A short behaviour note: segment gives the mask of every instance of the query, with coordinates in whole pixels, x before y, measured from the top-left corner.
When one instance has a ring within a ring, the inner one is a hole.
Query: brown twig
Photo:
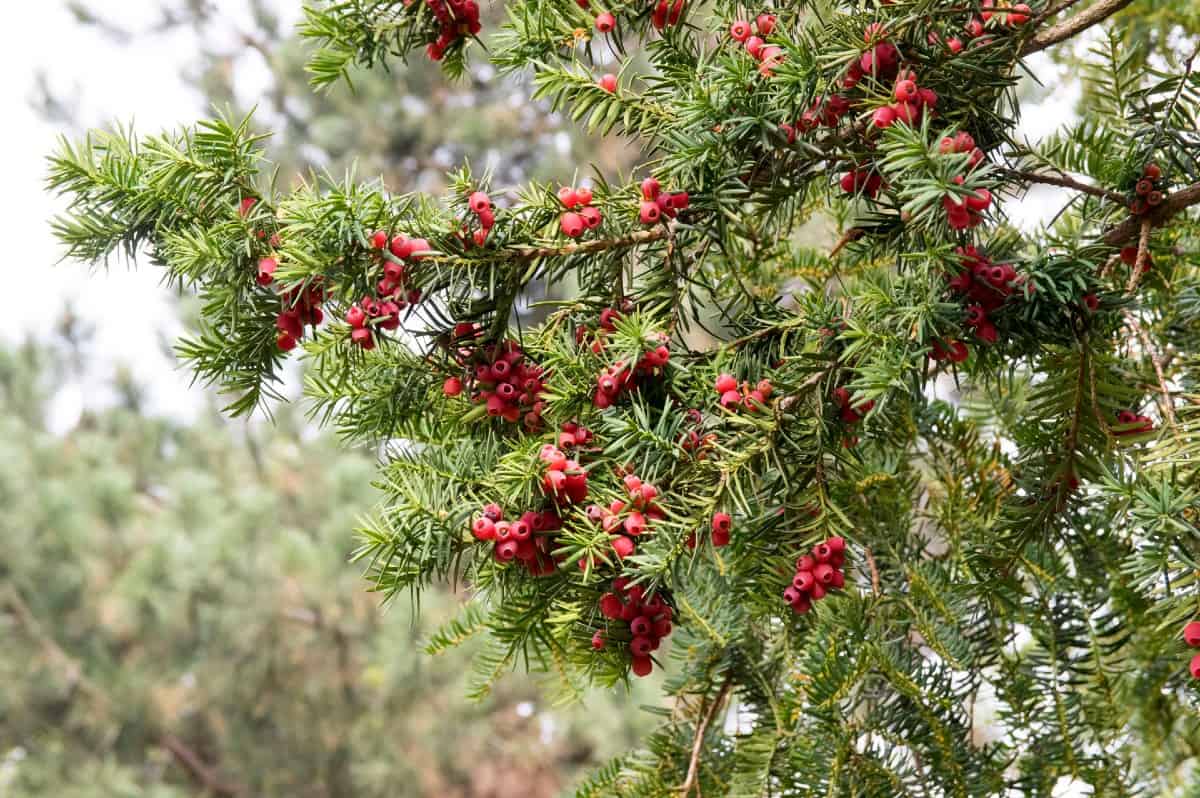
[[[1120,205],[1125,205],[1127,200],[1124,194],[1081,182],[1065,174],[1053,174],[1024,170],[1009,169],[1006,173],[1021,180],[1067,188],[1110,200]]]
[[[1142,220],[1135,263],[1133,264],[1128,284],[1126,288],[1126,293],[1132,295],[1136,289],[1146,265],[1148,254],[1150,234],[1152,229],[1152,222],[1148,217]]]
[[[847,245],[862,238],[865,234],[865,230],[855,227],[846,231],[841,237],[829,254],[829,258],[832,259]]]
[[[1038,33],[1027,41],[1021,51],[1022,56],[1029,55],[1071,38],[1088,28],[1103,21],[1129,5],[1133,0],[1102,0],[1083,11]]]
[[[711,723],[719,707],[722,706],[732,686],[732,673],[728,673],[719,691],[706,711],[697,726],[693,742],[687,775],[683,784],[680,789],[680,796],[686,798],[695,786],[697,796],[700,796],[698,777],[700,758],[703,747],[703,741],[708,727]]]
[[[159,741],[171,753],[191,778],[199,784],[206,792],[220,796],[237,796],[245,791],[241,786],[224,782],[201,758],[198,754],[178,738],[170,734],[164,734]]]
[[[867,546],[864,550],[866,560],[871,578],[872,590],[876,598],[882,595],[880,575],[871,549]]]
[[[1177,424],[1173,406],[1173,400],[1166,381],[1163,361],[1154,348],[1147,332],[1131,311],[1126,310],[1124,314],[1127,323],[1133,332],[1137,335],[1146,354],[1150,359],[1154,368],[1161,396],[1160,407],[1169,426],[1174,430]]]
[[[667,238],[671,231],[673,225],[659,225],[651,229],[636,231],[625,236],[612,239],[601,239],[569,244],[557,247],[530,247],[526,246],[516,247],[512,250],[518,258],[528,260],[549,257],[561,257],[605,251],[611,249],[653,242]]]

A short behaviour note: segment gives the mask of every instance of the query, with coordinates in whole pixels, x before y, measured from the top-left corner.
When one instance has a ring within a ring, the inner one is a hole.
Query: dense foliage
[[[234,414],[271,405],[284,361],[302,347],[312,413],[352,441],[380,446],[383,499],[362,524],[357,557],[384,596],[407,595],[445,578],[468,583],[476,598],[435,640],[435,649],[479,634],[487,639],[474,661],[484,683],[515,666],[551,670],[568,697],[665,665],[675,705],[641,751],[616,760],[579,788],[582,795],[736,794],[1048,795],[1066,779],[1106,796],[1194,789],[1199,732],[1184,624],[1200,614],[1196,396],[1200,80],[1193,71],[1200,27],[1190,6],[1122,0],[1030,6],[921,0],[745,9],[719,1],[581,7],[572,0],[519,0],[486,52],[499,70],[531,72],[535,94],[590,130],[633,138],[646,152],[636,180],[609,175],[508,189],[461,168],[441,201],[346,177],[277,192],[249,122],[225,118],[139,141],[120,131],[61,146],[48,182],[73,203],[55,227],[71,256],[97,261],[144,252],[205,304],[202,330],[178,348],[200,377],[231,393]],[[347,68],[429,55],[457,75],[467,68],[478,9],[471,0],[354,0],[309,8],[303,31],[321,45],[310,63],[315,84],[332,90]],[[1085,37],[1079,118],[1041,141],[1018,139],[1018,76],[1036,52]],[[1058,186],[1063,204],[1047,228],[1022,233],[1004,215],[1034,185]],[[532,284],[571,281],[580,289],[533,328],[517,322]],[[842,237],[828,252],[797,245],[798,225],[825,212]],[[646,64],[597,75],[590,64],[637,45]]]

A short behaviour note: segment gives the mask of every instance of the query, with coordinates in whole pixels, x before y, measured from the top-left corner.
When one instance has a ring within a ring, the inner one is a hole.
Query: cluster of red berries
[[[1185,625],[1183,632],[1183,638],[1186,644],[1193,648],[1200,648],[1200,621],[1192,621]],[[1190,661],[1189,669],[1193,678],[1200,680],[1200,653],[1196,653]]]
[[[556,571],[557,565],[552,553],[553,539],[551,533],[562,528],[561,518],[553,511],[527,511],[514,521],[508,522],[503,520],[503,510],[495,503],[484,506],[481,516],[472,523],[471,530],[476,539],[494,543],[493,556],[497,562],[506,563],[516,560],[522,563],[532,575],[540,576]]]
[[[999,6],[995,5],[995,0],[982,0],[981,6],[983,10],[979,16],[985,24],[996,17],[1001,25],[1012,27],[1021,26],[1028,22],[1032,12],[1031,7],[1023,2],[1008,6],[1006,2]]]
[[[628,649],[631,656],[631,671],[642,678],[654,669],[650,654],[659,648],[661,641],[671,633],[673,610],[658,595],[647,598],[641,586],[628,587],[628,579],[622,577],[614,580],[611,591],[602,595],[599,601],[599,609],[605,618],[626,625],[617,637],[612,636],[611,623],[608,631],[598,630],[592,637],[592,647],[596,650],[602,650],[612,641],[623,641],[628,634]]]
[[[772,32],[776,23],[776,16],[765,13],[758,15],[754,23],[755,33],[750,23],[744,20],[738,20],[732,23],[730,30],[730,37],[743,45],[747,53],[760,62],[758,69],[763,77],[772,77],[774,68],[783,60],[783,49],[776,45],[767,44],[764,38]]]
[[[1121,249],[1119,256],[1122,262],[1131,267],[1136,265],[1138,253],[1138,247],[1134,246],[1128,246]],[[1147,252],[1142,268],[1142,273],[1150,272],[1153,265],[1151,254]]]
[[[882,176],[869,168],[857,168],[844,174],[840,180],[840,187],[848,194],[862,193],[874,200],[883,185]]]
[[[491,201],[487,194],[481,191],[475,191],[469,195],[467,203],[470,210],[476,217],[479,227],[471,233],[471,239],[475,245],[483,247],[490,232],[495,223],[495,218]]]
[[[558,445],[560,449],[568,450],[587,445],[592,442],[594,436],[592,431],[573,421],[563,423],[558,439]]]
[[[374,349],[377,329],[394,330],[399,327],[399,313],[411,304],[415,304],[421,300],[421,291],[409,285],[408,265],[397,260],[419,262],[430,249],[430,243],[422,238],[409,238],[402,233],[390,238],[384,230],[373,232],[371,239],[372,247],[382,253],[386,248],[396,260],[379,255],[383,263],[383,276],[376,285],[376,297],[366,296],[347,311],[346,320],[351,328],[351,339],[354,344],[366,350]]]
[[[651,22],[656,30],[661,30],[669,25],[674,26],[678,23],[685,6],[685,0],[657,0],[651,15]]]
[[[722,373],[717,377],[714,387],[719,397],[719,403],[721,407],[730,410],[743,408],[750,412],[754,412],[765,407],[773,391],[772,383],[766,379],[762,379],[753,388],[746,382],[739,383],[732,375]]]
[[[573,188],[564,186],[558,190],[558,199],[566,209],[561,215],[559,222],[562,233],[570,238],[579,238],[586,230],[598,228],[602,221],[602,215],[598,208],[592,207],[593,192],[587,188]]]
[[[963,267],[961,271],[949,279],[948,284],[952,291],[962,296],[967,304],[965,322],[979,339],[987,343],[994,343],[997,339],[997,331],[989,316],[1006,302],[1025,282],[1010,263],[996,264],[987,256],[981,254],[975,246],[956,248]]]
[[[599,409],[605,409],[613,405],[623,393],[637,390],[643,380],[660,376],[671,358],[666,333],[659,333],[660,344],[653,349],[646,351],[632,368],[622,359],[603,369],[598,378],[596,391],[593,397],[593,405]]]
[[[844,582],[845,539],[839,537],[832,537],[814,547],[811,554],[800,557],[796,564],[796,570],[791,585],[783,591],[783,597],[796,613],[805,614],[811,609],[812,603],[825,597],[829,591],[843,588]]]
[[[309,325],[315,327],[321,324],[324,318],[321,305],[326,299],[326,291],[321,283],[315,281],[306,288],[297,287],[285,292],[281,297],[283,309],[276,318],[276,328],[278,332],[276,343],[279,349],[286,352],[294,348],[298,340],[302,338],[304,326]]]
[[[702,413],[697,409],[691,408],[685,412],[692,428],[681,433],[679,442],[684,451],[695,452],[697,459],[701,460],[706,458],[705,450],[711,447],[717,440],[717,435],[713,433],[702,433],[704,420]]]
[[[860,422],[865,415],[875,406],[874,400],[867,400],[855,406],[851,404],[852,398],[851,392],[845,387],[838,387],[833,392],[833,398],[839,409],[839,416],[846,425],[854,425]],[[848,448],[855,446],[859,441],[857,435],[847,434],[843,441],[843,447]]]
[[[1130,203],[1130,211],[1136,215],[1142,215],[1160,205],[1165,198],[1165,185],[1162,179],[1162,170],[1156,163],[1150,163],[1143,169],[1143,175],[1137,182],[1134,189],[1134,197]]]
[[[837,127],[843,117],[850,109],[850,102],[844,95],[836,94],[828,98],[818,97],[793,125],[786,123],[780,124],[780,130],[785,134],[788,144],[794,143],[797,131],[808,132],[813,130],[822,125],[831,128]]]
[[[916,73],[910,69],[899,72],[893,86],[892,95],[894,100],[891,104],[879,107],[873,112],[872,123],[876,128],[886,128],[897,122],[912,126],[919,124],[924,114],[932,114],[938,101],[938,96],[933,90],[918,86]]]
[[[478,3],[473,0],[426,0],[426,4],[432,11],[440,29],[438,38],[427,46],[427,55],[431,60],[440,61],[449,47],[457,40],[468,35],[476,35],[481,31],[480,12]]]
[[[843,88],[854,88],[864,77],[870,75],[880,82],[889,80],[896,76],[900,65],[900,51],[895,45],[887,40],[887,33],[882,23],[872,23],[864,29],[863,38],[868,47],[860,55],[857,61],[851,64],[842,80]]]
[[[577,326],[575,332],[576,345],[582,345],[591,337],[590,349],[595,354],[600,354],[605,350],[607,337],[616,331],[615,324],[624,314],[633,311],[633,302],[627,298],[621,301],[621,310],[611,307],[604,308],[599,315],[598,327],[594,330],[583,324]]]
[[[401,309],[398,303],[392,300],[381,300],[367,296],[348,309],[345,319],[351,328],[351,342],[365,350],[375,349],[377,329],[393,331],[399,327],[399,314]]]
[[[459,395],[468,388],[471,401],[486,408],[487,415],[512,423],[522,419],[527,430],[534,431],[541,427],[541,417],[546,405],[541,396],[544,386],[544,369],[526,357],[521,347],[516,341],[509,340],[498,344],[489,344],[482,347],[467,346],[457,349],[456,358],[466,371],[466,383],[461,377],[449,377],[442,386],[444,394],[451,397]],[[473,325],[463,325],[455,331],[469,337],[478,333]]]
[[[543,491],[558,505],[582,503],[588,496],[587,473],[576,460],[568,458],[564,452],[552,444],[545,444],[539,453],[539,457],[546,466],[542,482]]]
[[[686,191],[670,193],[662,191],[659,181],[652,177],[647,177],[641,184],[642,199],[639,210],[639,219],[642,224],[651,225],[658,223],[665,216],[671,219],[675,218],[679,211],[689,208],[690,198]]]
[[[983,220],[982,213],[991,205],[992,199],[991,193],[986,189],[979,189],[965,195],[961,200],[951,196],[942,197],[943,206],[947,214],[947,220],[952,229],[960,230],[978,226]],[[952,137],[948,136],[942,138],[939,144],[939,152],[944,155],[960,153],[969,153],[967,171],[974,170],[985,158],[983,151],[977,147],[973,138],[968,132],[961,131]],[[956,185],[961,185],[966,181],[961,174],[953,178]]]
[[[655,486],[632,474],[627,474],[622,478],[629,500],[614,499],[607,508],[594,504],[589,506],[586,511],[590,520],[599,524],[605,532],[616,536],[611,543],[614,552],[620,560],[634,553],[637,538],[648,532],[650,522],[665,519],[664,511],[654,502],[660,493]],[[580,568],[585,567],[587,563],[581,559]]]
[[[710,539],[713,546],[717,548],[725,547],[731,542],[732,519],[728,513],[722,512],[716,512],[710,522]],[[689,549],[695,549],[698,544],[698,540],[695,531],[688,536],[685,543]]]
[[[1117,424],[1123,428],[1113,433],[1118,436],[1127,436],[1147,433],[1154,431],[1154,424],[1148,416],[1138,414],[1131,410],[1126,409],[1116,413]]]
[[[995,18],[999,24],[1008,27],[1017,27],[1027,23],[1033,10],[1026,3],[1019,3],[1009,7],[1005,5],[997,12],[994,0],[983,0],[982,5],[983,10],[979,16],[971,16],[965,24],[963,30],[967,38],[974,40],[971,46],[982,46],[993,38],[984,34],[987,23]],[[959,54],[964,48],[964,41],[955,35],[947,39],[945,43],[948,50],[953,54]],[[937,32],[931,32],[927,38],[930,45],[937,44],[941,39]]]
[[[848,424],[855,424],[860,422],[866,414],[874,408],[875,404],[874,400],[869,399],[852,406],[852,395],[848,388],[841,386],[833,390],[833,398],[839,408],[839,414],[842,421]]]

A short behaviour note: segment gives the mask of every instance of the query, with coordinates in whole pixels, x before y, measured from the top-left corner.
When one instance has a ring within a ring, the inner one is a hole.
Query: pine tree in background
[[[0,787],[5,798],[224,795],[354,796],[552,796],[580,769],[615,754],[652,726],[625,695],[597,696],[585,707],[545,707],[532,686],[504,679],[484,702],[468,701],[464,691],[473,644],[432,660],[420,650],[436,623],[451,616],[456,601],[441,590],[424,595],[422,624],[413,624],[405,597],[391,614],[381,615],[348,559],[351,541],[345,533],[360,506],[373,500],[371,458],[341,450],[326,436],[303,442],[304,421],[286,410],[271,424],[236,431],[213,411],[194,425],[146,417],[138,386],[125,376],[114,388],[121,402],[109,410],[88,413],[61,435],[45,429],[44,411],[75,375],[75,354],[89,348],[51,347],[45,341],[0,353],[0,496],[6,509],[0,527],[6,549],[0,568]]]
[[[585,8],[571,0],[513,2],[486,55],[500,71],[532,73],[534,93],[590,130],[633,138],[647,153],[637,176],[503,188],[462,168],[441,201],[347,178],[276,192],[250,123],[226,118],[137,142],[124,133],[97,133],[53,157],[49,185],[73,203],[55,227],[71,256],[95,261],[144,251],[205,303],[202,331],[178,347],[202,379],[230,392],[235,415],[271,405],[283,362],[302,350],[313,417],[385,453],[378,483],[386,496],[362,524],[357,556],[384,597],[413,593],[446,578],[469,585],[475,599],[433,639],[433,649],[483,636],[475,662],[482,685],[515,666],[548,670],[568,697],[663,667],[674,705],[642,750],[617,759],[581,786],[580,795],[1049,795],[1071,780],[1098,795],[1195,794],[1197,771],[1200,620],[1196,394],[1200,80],[1193,71],[1200,27],[1192,5],[1121,0],[1045,5],[931,0],[757,8],[684,0]],[[351,67],[427,57],[462,75],[481,25],[474,0],[357,0],[309,8],[303,32],[323,45],[309,63],[315,85],[329,90]],[[1016,138],[1018,77],[1029,55],[1083,38],[1084,104],[1071,126],[1035,142]],[[1035,185],[1058,186],[1064,203],[1049,227],[1023,234],[1004,213]],[[581,286],[535,327],[512,323],[531,280]],[[825,211],[839,227],[839,242],[822,252],[795,243],[797,226]],[[592,71],[593,60],[637,46],[647,66]]]

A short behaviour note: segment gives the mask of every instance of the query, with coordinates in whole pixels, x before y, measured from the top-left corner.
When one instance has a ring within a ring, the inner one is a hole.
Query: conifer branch
[[[1169,193],[1158,207],[1149,211],[1141,217],[1131,216],[1104,234],[1101,239],[1104,243],[1114,247],[1122,245],[1130,239],[1140,234],[1144,222],[1149,222],[1155,227],[1163,225],[1173,217],[1187,208],[1200,204],[1200,183],[1196,183],[1179,190]]]
[[[1074,37],[1083,31],[1105,20],[1131,4],[1133,0],[1100,0],[1100,1],[1076,15],[1064,20],[1032,37],[1021,50],[1021,56],[1027,56]]]
[[[1066,188],[1085,193],[1123,205],[1127,204],[1127,198],[1123,194],[1079,181],[1065,174],[1052,174],[1027,170],[1010,169],[1005,172],[1013,177],[1024,181],[1038,183]]]
[[[685,779],[679,790],[680,798],[688,798],[694,787],[699,797],[699,788],[698,779],[701,754],[703,750],[703,743],[708,728],[719,709],[723,706],[733,684],[733,675],[731,671],[726,676],[719,691],[710,704],[697,725],[693,739],[689,764]]]

